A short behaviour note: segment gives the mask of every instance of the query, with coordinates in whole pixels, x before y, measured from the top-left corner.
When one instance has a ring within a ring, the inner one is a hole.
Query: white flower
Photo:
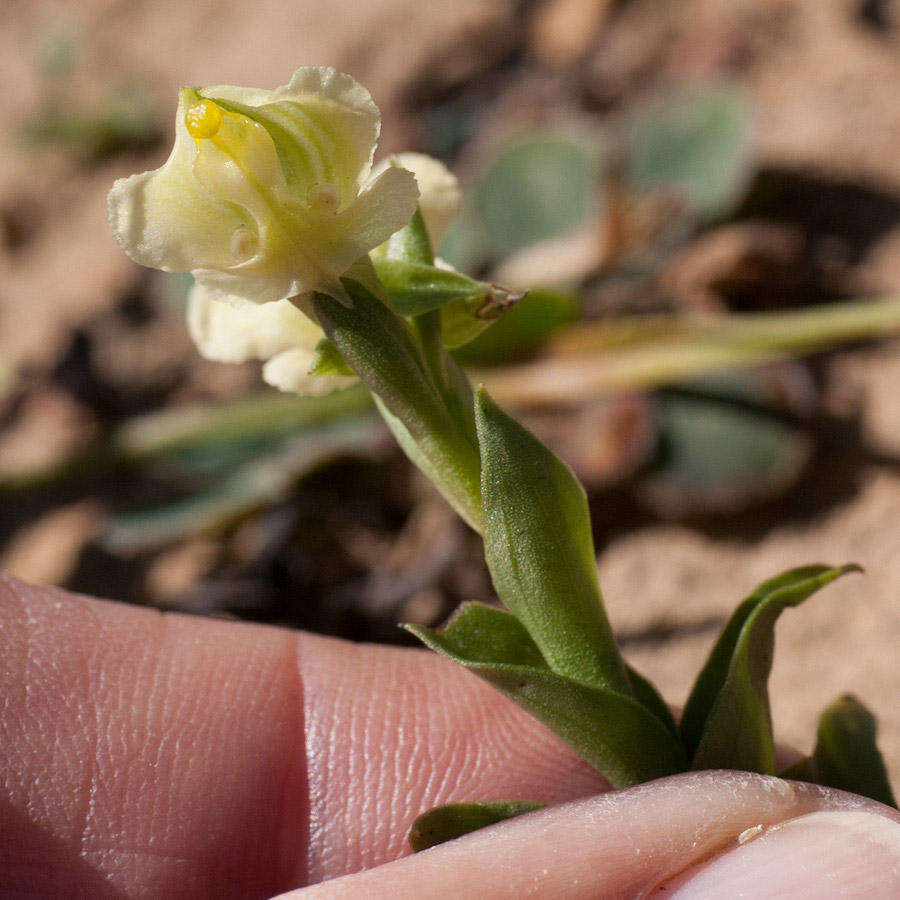
[[[380,162],[373,170],[373,174],[377,175],[387,170],[390,165],[398,166],[409,171],[414,175],[419,191],[419,205],[432,246],[436,252],[448,228],[458,215],[460,206],[460,192],[457,178],[443,163],[424,154],[409,152],[404,152],[392,156]]]
[[[253,359],[264,360],[263,377],[266,382],[282,390],[303,394],[322,394],[344,387],[354,382],[356,378],[341,376],[316,376],[309,373],[316,347],[325,336],[320,328],[287,299],[259,305],[234,297],[226,300],[198,282],[189,293],[187,314],[189,331],[201,354],[208,359],[221,362],[238,363]]]
[[[339,280],[356,260],[374,248],[407,223],[416,209],[417,190],[413,176],[403,168],[389,167],[369,180],[373,154],[380,128],[380,114],[367,91],[351,78],[328,68],[298,68],[288,84],[273,91],[225,86],[181,90],[176,121],[175,147],[162,168],[118,180],[109,194],[109,220],[118,241],[136,262],[166,271],[191,271],[199,284],[219,293],[258,303],[281,300],[316,290],[347,300]]]

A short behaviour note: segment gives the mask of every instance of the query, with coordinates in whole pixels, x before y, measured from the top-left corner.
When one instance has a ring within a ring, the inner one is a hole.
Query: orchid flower
[[[190,332],[201,354],[214,361],[236,363],[256,358],[264,361],[263,378],[267,383],[284,391],[306,394],[321,394],[353,384],[354,377],[342,375],[315,375],[310,372],[317,346],[324,336],[317,324],[298,309],[290,299],[257,305],[234,295],[225,295],[209,289],[205,284],[197,283],[191,291],[188,301],[188,320]],[[400,166],[413,173],[419,189],[419,204],[432,245],[437,245],[459,209],[459,190],[456,178],[442,163],[422,154],[404,153],[384,160],[376,169],[376,174]]]
[[[271,302],[319,291],[349,302],[339,280],[356,261],[409,222],[416,209],[417,191],[414,176],[404,168],[390,165],[371,178],[371,165],[380,128],[380,114],[367,91],[349,76],[327,68],[298,68],[288,84],[273,91],[229,86],[181,89],[172,154],[161,168],[116,181],[109,195],[109,220],[118,241],[136,262],[168,272],[191,272],[197,283],[213,292],[257,303]]]

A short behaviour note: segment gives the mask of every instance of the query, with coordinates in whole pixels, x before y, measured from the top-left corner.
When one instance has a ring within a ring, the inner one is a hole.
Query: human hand
[[[289,895],[340,897],[582,897],[642,895],[665,883],[667,895],[776,897],[897,896],[900,891],[900,815],[871,801],[817,787],[738,773],[694,773],[607,795],[604,781],[544,728],[495,691],[432,653],[360,645],[263,627],[171,616],[34,587],[0,576],[0,895],[87,897],[267,897],[300,885],[348,875]],[[409,825],[417,814],[443,802],[521,797],[550,802],[597,795],[506,823],[400,861]]]

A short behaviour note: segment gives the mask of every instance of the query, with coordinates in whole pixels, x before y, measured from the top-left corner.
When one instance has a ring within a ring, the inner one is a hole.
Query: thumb
[[[885,806],[845,793],[748,773],[706,772],[683,775],[530,814],[380,867],[285,895],[281,898],[441,898],[463,896],[514,898],[529,896],[579,898],[644,896],[651,892],[666,896],[719,898],[724,896],[788,898],[841,896],[900,897],[900,815]]]

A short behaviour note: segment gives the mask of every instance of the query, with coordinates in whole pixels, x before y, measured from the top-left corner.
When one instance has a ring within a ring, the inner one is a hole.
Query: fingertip
[[[657,889],[652,895],[695,900],[733,896],[750,896],[757,898],[857,897],[884,898],[900,896],[900,823],[865,810],[814,812],[769,828],[749,828],[739,839],[739,845],[708,862],[695,867]]]
[[[686,774],[524,815],[367,872],[319,884],[296,896],[342,899],[361,896],[373,898],[475,896],[497,900],[533,895],[578,898],[647,896],[652,890],[667,897],[678,889],[687,897],[833,897],[829,884],[848,889],[839,896],[897,896],[898,822],[896,811],[854,795],[751,773],[718,771]]]

